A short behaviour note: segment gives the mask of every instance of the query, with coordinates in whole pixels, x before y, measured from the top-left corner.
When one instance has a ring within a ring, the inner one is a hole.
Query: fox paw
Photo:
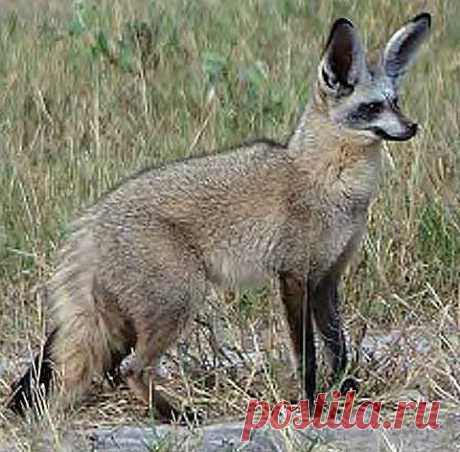
[[[347,378],[343,380],[341,385],[340,387],[340,391],[342,395],[345,395],[347,392],[352,391],[358,392],[360,388],[360,384],[358,380],[356,378],[352,377],[347,377]]]
[[[129,377],[133,375],[135,373],[137,366],[136,354],[132,353],[130,355],[123,359],[118,369],[118,373],[121,378],[125,380]]]

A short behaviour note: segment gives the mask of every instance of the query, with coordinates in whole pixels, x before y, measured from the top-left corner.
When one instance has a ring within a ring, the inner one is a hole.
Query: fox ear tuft
[[[343,95],[350,94],[360,79],[364,65],[364,53],[361,41],[351,21],[345,18],[341,18],[336,20],[332,26],[325,48],[319,75],[322,86],[328,93],[336,97]]]
[[[384,50],[383,63],[385,72],[393,81],[396,88],[398,88],[404,76],[409,68],[415,60],[419,49],[424,41],[428,37],[431,25],[431,15],[428,13],[421,13],[415,17],[394,33]]]

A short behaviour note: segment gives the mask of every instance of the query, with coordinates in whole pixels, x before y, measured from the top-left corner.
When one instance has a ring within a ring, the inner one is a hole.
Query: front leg
[[[335,383],[342,375],[345,371],[347,364],[347,355],[346,346],[339,306],[339,297],[338,292],[339,276],[332,272],[322,279],[313,292],[310,301],[312,308],[316,325],[325,343],[327,353],[331,369],[330,385]]]
[[[303,393],[309,402],[310,411],[313,411],[316,386],[316,356],[312,315],[311,300],[309,300],[309,294],[307,278],[305,276],[289,272],[279,274],[280,286],[280,293],[283,304],[284,304],[291,337],[299,369]]]
[[[335,383],[344,375],[347,365],[347,353],[345,337],[343,329],[343,324],[340,312],[338,288],[340,277],[336,272],[332,272],[325,277],[321,281],[312,292],[309,300],[313,311],[315,323],[325,342],[327,352],[331,369],[331,374],[329,380],[330,385]],[[350,390],[359,391],[359,383],[354,377],[347,377],[341,384],[340,392],[343,394]]]

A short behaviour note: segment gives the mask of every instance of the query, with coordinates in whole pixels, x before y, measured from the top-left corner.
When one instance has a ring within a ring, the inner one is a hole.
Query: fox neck
[[[328,194],[343,192],[354,195],[362,201],[370,201],[377,191],[381,170],[381,141],[368,141],[357,137],[331,122],[327,114],[314,102],[308,105],[288,143],[288,149],[299,171],[309,173],[318,189]]]

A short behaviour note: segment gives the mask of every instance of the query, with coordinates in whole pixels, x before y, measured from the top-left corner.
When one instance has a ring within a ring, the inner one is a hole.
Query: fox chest
[[[248,256],[234,254],[236,253],[228,252],[215,252],[210,259],[210,264],[208,270],[208,276],[213,283],[223,288],[233,289],[240,288],[254,288],[264,284],[268,280],[270,276],[261,264]]]
[[[318,279],[320,279],[329,272],[333,271],[339,274],[343,271],[346,266],[359,247],[366,230],[367,220],[367,215],[362,214],[355,217],[338,214],[328,220],[319,230],[311,250],[310,263],[310,273]]]
[[[277,262],[277,251],[282,241],[279,224],[265,219],[261,221],[248,221],[238,227],[236,231],[228,231],[224,238],[215,244],[208,254],[206,260],[208,277],[214,283],[225,288],[250,288],[259,287],[268,281],[272,275]]]

